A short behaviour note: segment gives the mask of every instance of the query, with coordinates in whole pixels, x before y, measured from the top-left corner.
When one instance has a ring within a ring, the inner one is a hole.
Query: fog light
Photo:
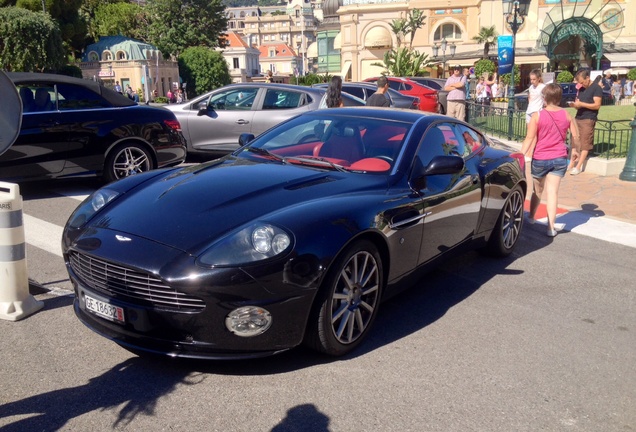
[[[225,320],[225,324],[228,329],[237,336],[246,337],[256,336],[265,332],[271,326],[272,320],[271,314],[266,310],[262,308],[254,306],[247,306],[236,309],[229,313]]]

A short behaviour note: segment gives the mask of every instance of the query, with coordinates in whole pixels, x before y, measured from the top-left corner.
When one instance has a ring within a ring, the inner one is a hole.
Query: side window
[[[56,97],[55,88],[53,85],[41,84],[37,84],[28,86],[33,94],[33,100],[30,107],[29,112],[39,112],[52,111],[56,110]]]
[[[454,127],[448,123],[441,123],[429,128],[424,135],[423,141],[420,143],[420,147],[418,151],[418,155],[423,166],[427,166],[435,156],[448,155],[464,156],[465,145],[463,140],[460,141],[457,137]]]
[[[255,99],[258,92],[258,88],[244,88],[236,87],[212,96],[208,103],[209,108],[216,110],[226,110],[230,111],[247,110],[251,110]]]
[[[262,110],[275,110],[296,108],[306,104],[307,102],[306,98],[303,93],[283,90],[267,89],[263,103]]]
[[[400,90],[401,88],[401,83],[397,81],[395,81],[389,80],[389,87],[395,90]]]
[[[345,92],[355,96],[361,99],[366,100],[365,93],[364,89],[362,88],[352,86],[348,86],[344,85],[342,90]]]
[[[477,132],[463,125],[456,125],[457,135],[463,142],[465,154],[465,157],[470,155],[478,151],[484,145],[485,141],[483,137]]]
[[[96,109],[109,107],[111,105],[98,94],[90,90],[83,87],[70,84],[57,84],[57,97],[58,109],[61,111],[84,109]]]

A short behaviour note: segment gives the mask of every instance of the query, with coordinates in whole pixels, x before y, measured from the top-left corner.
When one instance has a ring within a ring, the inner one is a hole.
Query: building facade
[[[372,64],[382,61],[386,50],[397,48],[397,38],[391,30],[391,21],[406,17],[412,9],[421,9],[427,18],[411,42],[408,35],[402,43],[433,57],[433,45],[445,41],[456,46],[455,54],[439,52],[436,60],[439,66],[431,70],[431,76],[447,76],[448,67],[453,64],[470,66],[483,57],[483,46],[472,39],[484,27],[494,26],[499,36],[512,34],[504,12],[504,3],[500,0],[453,0],[419,0],[403,1],[385,0],[340,0],[342,4],[337,11],[340,31],[334,38],[334,45],[340,48],[340,74],[348,80],[359,81],[383,72],[383,68]],[[522,73],[536,67],[548,72],[562,67],[574,70],[585,66],[601,70],[617,66],[636,67],[636,14],[626,12],[634,9],[635,0],[531,0],[529,12],[516,35],[515,64],[521,65]],[[330,48],[318,44],[317,57],[328,55]],[[495,39],[490,51],[490,56],[496,58],[498,52]]]
[[[105,86],[112,88],[118,83],[124,90],[128,84],[140,94],[145,100],[149,100],[151,92],[155,91],[157,96],[165,96],[169,90],[181,85],[179,77],[178,63],[173,60],[165,60],[155,46],[133,39],[122,36],[101,37],[99,41],[88,46],[85,51],[80,64],[83,78],[102,81]]]

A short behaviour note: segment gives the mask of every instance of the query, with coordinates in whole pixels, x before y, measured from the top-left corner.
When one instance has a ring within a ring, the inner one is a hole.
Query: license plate
[[[111,304],[98,300],[87,295],[85,295],[85,305],[87,309],[101,317],[105,318],[112,321],[120,323],[125,323],[124,312],[123,308],[111,305]]]

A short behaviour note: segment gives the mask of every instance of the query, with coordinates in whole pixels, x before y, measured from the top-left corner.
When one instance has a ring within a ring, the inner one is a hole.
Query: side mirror
[[[208,110],[208,108],[207,101],[201,101],[203,102],[199,102],[197,106],[198,111],[197,115],[199,115],[199,116],[207,114]]]
[[[421,161],[417,157],[416,165],[411,182],[412,186],[417,190],[425,189],[426,185],[426,181],[427,177],[434,175],[455,174],[461,172],[465,167],[464,161],[462,157],[456,156],[439,155],[434,157],[425,168],[421,165]]]
[[[242,147],[246,145],[252,141],[255,137],[255,135],[250,133],[242,133],[239,137],[239,146]]]
[[[463,158],[459,156],[443,156],[435,156],[424,169],[422,175],[426,176],[446,174],[453,174],[461,172],[465,166]]]

